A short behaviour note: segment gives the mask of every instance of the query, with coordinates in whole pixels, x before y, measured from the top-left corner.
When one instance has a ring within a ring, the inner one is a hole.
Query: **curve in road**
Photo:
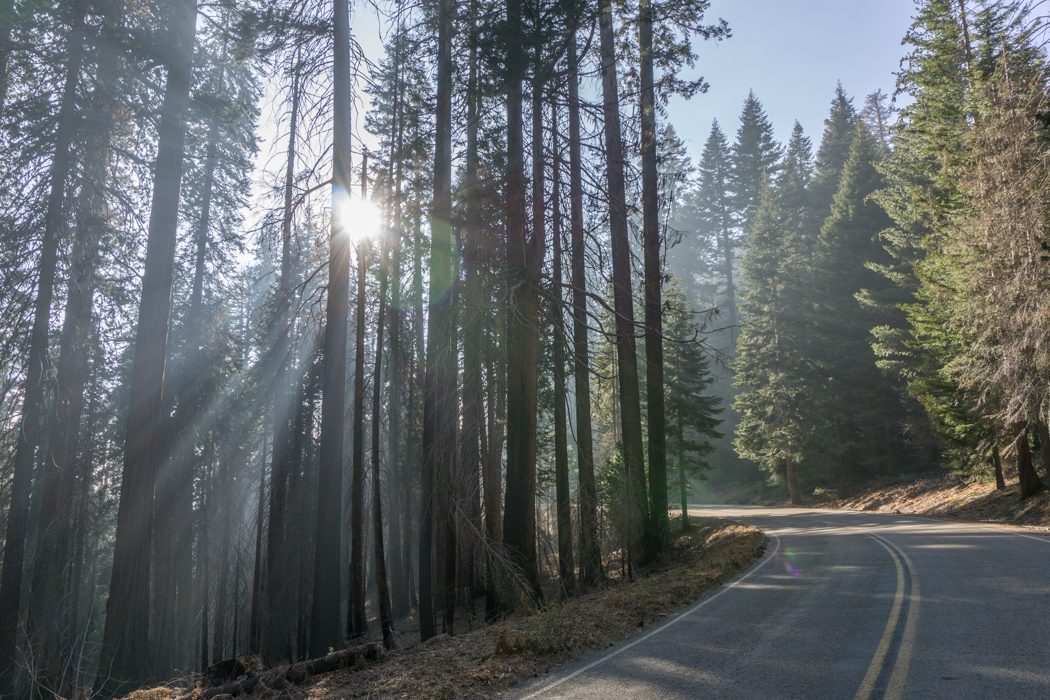
[[[761,527],[770,537],[769,553],[751,570],[674,618],[610,650],[582,658],[514,691],[515,698],[857,698],[1050,698],[1050,554],[1050,539],[1012,528],[864,512],[724,506],[692,507],[695,515],[736,520]]]

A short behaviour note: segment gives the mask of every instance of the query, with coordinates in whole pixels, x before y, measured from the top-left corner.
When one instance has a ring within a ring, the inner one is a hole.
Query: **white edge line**
[[[716,592],[682,613],[641,637],[619,648],[548,685],[525,696],[520,700],[529,700],[537,697],[563,684],[623,653],[633,647],[647,640],[695,613],[722,595],[745,581],[765,566],[779,551],[781,542],[779,536],[773,535],[774,548],[762,561],[752,567],[746,574],[726,585]]]

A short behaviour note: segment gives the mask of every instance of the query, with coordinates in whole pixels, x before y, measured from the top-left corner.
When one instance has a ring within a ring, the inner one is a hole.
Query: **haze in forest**
[[[164,697],[303,691],[342,681],[356,693],[413,695],[415,675],[446,674],[434,695],[502,692],[524,681],[565,661],[614,643],[687,604],[706,625],[731,612],[737,583],[781,565],[793,579],[748,609],[772,616],[758,634],[780,635],[786,590],[814,596],[813,580],[853,592],[868,615],[848,630],[851,659],[874,655],[866,670],[838,662],[834,648],[790,663],[800,676],[826,662],[839,673],[815,693],[899,696],[906,687],[917,624],[943,624],[959,611],[917,615],[927,538],[959,534],[910,521],[911,545],[851,527],[848,514],[828,514],[856,537],[824,558],[823,526],[800,506],[912,508],[1040,524],[1050,463],[1050,73],[1047,0],[922,0],[783,2],[768,0],[451,0],[360,2],[345,0],[0,0],[0,697],[115,697],[153,686]],[[1023,667],[1003,661],[999,694],[1025,693]],[[678,678],[696,694],[718,694],[708,679]],[[731,657],[749,659],[741,636],[722,641]],[[437,648],[457,667],[426,670]],[[738,675],[764,679],[763,657]],[[792,556],[816,551],[807,576]],[[912,680],[937,670],[917,657]],[[1035,576],[1001,586],[1030,590]],[[828,613],[849,616],[841,595]],[[956,601],[985,595],[958,588]]]

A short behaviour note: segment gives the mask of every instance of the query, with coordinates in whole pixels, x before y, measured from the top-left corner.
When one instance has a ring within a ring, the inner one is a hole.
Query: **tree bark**
[[[566,340],[562,292],[562,248],[560,195],[561,197],[560,176],[561,169],[557,119],[558,103],[554,99],[551,106],[552,152],[552,241],[553,259],[550,319],[553,329],[552,353],[554,384],[554,431],[556,503],[557,519],[559,578],[566,595],[573,595],[575,587],[575,569],[573,553],[572,520],[571,514],[572,498],[569,484],[566,404],[567,396],[565,376],[565,346]]]
[[[152,539],[156,466],[165,459],[157,450],[163,435],[164,384],[172,300],[174,263],[187,114],[192,77],[192,67],[197,6],[196,0],[181,0],[172,6],[170,21],[171,50],[161,114],[145,266],[132,369],[123,470],[106,619],[96,689],[101,696],[111,696],[123,683],[144,681],[150,673],[149,632]]]
[[[442,562],[447,561],[448,550],[454,550],[454,536],[451,532],[450,512],[451,483],[455,453],[452,397],[455,379],[454,361],[450,351],[454,334],[452,300],[451,180],[452,158],[451,99],[452,95],[451,18],[452,9],[450,0],[440,0],[438,4],[437,77],[434,182],[431,210],[431,240],[429,306],[424,389],[423,442],[423,506],[420,548],[420,639],[425,640],[434,635],[433,608],[434,604],[432,546],[434,526],[443,531],[438,538],[442,543]]]
[[[789,455],[786,460],[786,477],[789,493],[789,497],[791,505],[801,505],[798,487],[797,478],[797,465],[793,457]]]
[[[611,0],[601,0],[599,16],[600,50],[602,69],[602,84],[613,273],[614,306],[616,321],[618,383],[626,494],[627,530],[625,534],[630,563],[649,558],[645,540],[645,531],[648,520],[648,503],[645,480],[638,372],[636,352],[630,243],[628,233],[624,168],[625,164],[620,125],[618,84]]]
[[[310,655],[317,658],[343,646],[342,624],[336,611],[340,608],[340,587],[342,512],[342,487],[348,298],[349,288],[349,227],[353,224],[336,216],[338,198],[349,196],[351,173],[350,137],[351,133],[350,50],[349,10],[347,0],[334,0],[334,160],[333,207],[324,347],[322,418],[318,475],[318,495],[310,642]]]
[[[1050,477],[1050,430],[1045,422],[1037,419],[1034,423],[1034,429],[1036,437],[1039,443],[1041,464],[1043,468],[1044,476]]]
[[[1036,472],[1033,464],[1029,444],[1029,423],[1025,419],[1014,423],[1013,430],[1016,437],[1014,442],[1016,453],[1018,474],[1021,498],[1025,499],[1038,493],[1045,488],[1043,483]]]
[[[43,385],[48,359],[49,325],[55,282],[58,248],[66,213],[65,198],[71,163],[71,146],[75,133],[76,96],[84,51],[84,17],[87,2],[78,0],[73,6],[66,63],[66,73],[56,132],[43,234],[40,249],[39,268],[33,322],[30,335],[19,428],[17,432],[4,545],[3,568],[0,574],[0,695],[14,694],[15,671],[18,667],[17,646],[29,497],[43,417]],[[9,51],[10,29],[9,23],[1,36],[0,75],[6,93],[7,65]],[[11,4],[4,12],[4,17],[13,17]]]
[[[992,445],[992,462],[997,490],[1004,491],[1006,488],[1001,455],[997,438]]]
[[[463,339],[463,407],[461,451],[461,476],[469,525],[460,538],[461,545],[459,586],[464,603],[470,605],[475,587],[475,567],[476,533],[481,531],[481,509],[479,500],[482,469],[482,371],[481,357],[484,328],[488,308],[482,270],[484,238],[477,200],[479,196],[479,158],[478,149],[480,93],[479,89],[477,31],[476,20],[472,23],[468,53],[466,147],[463,193],[464,222],[463,241],[463,256],[465,271],[465,297],[462,309]],[[477,17],[477,0],[470,2],[470,17]]]
[[[48,449],[42,464],[43,487],[38,523],[27,636],[35,642],[38,683],[69,696],[75,677],[64,671],[64,654],[72,653],[78,622],[68,602],[75,588],[69,564],[76,561],[73,550],[76,531],[68,505],[76,500],[80,427],[91,348],[93,300],[96,284],[100,240],[104,234],[107,214],[105,192],[110,164],[110,145],[114,124],[114,80],[119,68],[116,47],[103,40],[98,51],[98,80],[89,99],[92,108],[87,116],[83,174],[77,203],[76,234],[70,261],[66,304],[58,357],[55,394],[51,409]],[[113,38],[113,12],[104,17],[103,36]]]
[[[2,114],[10,83],[9,70],[10,55],[12,51],[12,31],[15,21],[14,0],[0,0],[0,114]]]
[[[676,435],[678,470],[682,517],[682,532],[686,531],[690,528],[688,509],[688,483],[685,466],[684,457],[684,428],[682,419],[679,415]]]
[[[387,281],[386,259],[381,254],[380,265],[380,282],[375,355],[373,374],[371,454],[372,466],[372,524],[379,613],[384,646],[387,650],[395,648],[392,610],[383,531],[383,519],[381,485],[381,457],[380,453],[381,435],[381,389],[382,361],[386,307]],[[391,411],[396,411],[395,407],[391,405]]]
[[[365,613],[366,593],[364,537],[365,531],[364,509],[365,503],[364,445],[365,347],[366,319],[366,284],[370,244],[368,240],[362,239],[356,244],[358,265],[357,282],[354,380],[353,389],[353,422],[351,480],[350,558],[349,562],[347,620],[347,637],[357,639],[367,634],[367,619]],[[367,199],[367,155],[362,162],[362,200]],[[376,375],[376,391],[380,385]]]
[[[657,160],[657,134],[653,55],[653,8],[651,0],[640,0],[638,17],[640,68],[640,97],[642,188],[642,231],[644,259],[646,384],[650,501],[650,545],[653,555],[664,548],[668,535],[668,504],[666,458],[666,433],[664,385],[662,320],[663,242],[659,221],[659,202]]]
[[[580,110],[578,62],[575,37],[568,46],[568,96],[570,183],[570,219],[572,258],[573,351],[577,431],[576,436],[579,488],[580,578],[585,587],[593,586],[603,577],[598,537],[597,500],[594,471],[590,381],[590,357],[587,300],[586,257],[583,204]]]
[[[300,103],[299,83],[301,64],[297,55],[292,79],[289,130],[286,155],[281,235],[281,261],[272,334],[275,342],[271,427],[273,448],[271,458],[266,570],[263,584],[265,611],[262,632],[264,657],[273,661],[290,658],[291,648],[292,621],[288,604],[290,565],[286,540],[289,473],[292,456],[292,414],[295,395],[291,378],[291,304],[293,288],[291,256],[292,246],[293,203]]]

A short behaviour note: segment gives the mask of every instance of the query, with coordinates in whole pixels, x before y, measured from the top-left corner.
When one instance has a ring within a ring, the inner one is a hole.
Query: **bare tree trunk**
[[[381,383],[385,317],[386,313],[387,273],[385,256],[380,257],[380,287],[379,292],[380,304],[378,313],[375,358],[373,373],[371,454],[372,462],[372,518],[373,542],[379,611],[384,647],[390,649],[395,648],[392,610],[383,533],[383,519],[381,485]],[[391,411],[397,411],[396,407],[391,406]]]
[[[196,0],[182,0],[172,5],[170,20],[172,44],[161,116],[143,284],[134,351],[123,470],[106,619],[96,690],[104,697],[113,694],[122,683],[142,681],[149,677],[151,660],[149,642],[153,500],[157,466],[165,457],[157,452],[163,436],[164,380],[171,312],[176,237],[182,173],[197,10]]]
[[[503,523],[504,544],[532,587],[532,595],[538,600],[543,598],[539,585],[535,530],[536,446],[538,337],[538,277],[533,257],[543,251],[544,226],[543,197],[542,84],[538,75],[533,82],[533,197],[540,201],[534,202],[531,241],[527,235],[522,106],[522,84],[526,60],[521,31],[510,31],[507,37],[507,102],[508,120],[506,200],[507,212],[507,281],[510,295],[507,317],[507,460],[505,509]],[[510,27],[522,27],[522,3],[518,0],[507,3],[507,20]]]
[[[390,578],[393,610],[393,617],[399,618],[409,614],[408,575],[405,563],[406,552],[402,528],[409,529],[411,521],[408,515],[410,488],[404,486],[410,483],[408,470],[403,462],[401,415],[403,374],[401,331],[401,283],[404,222],[402,197],[403,183],[403,135],[404,131],[403,90],[401,79],[401,38],[403,30],[400,14],[403,5],[398,1],[394,61],[395,85],[392,154],[394,189],[392,204],[393,208],[393,249],[391,263],[391,303],[388,311],[390,368],[388,450],[392,478],[390,491],[394,507],[390,522],[390,566],[392,573]]]
[[[262,619],[264,604],[263,599],[265,592],[263,573],[263,532],[265,520],[265,493],[267,454],[265,437],[264,436],[260,457],[259,480],[257,496],[255,551],[253,570],[252,600],[249,624],[249,642],[248,647],[251,652],[256,653],[261,652]]]
[[[482,469],[482,371],[481,356],[485,318],[488,314],[482,269],[484,237],[477,201],[479,194],[479,162],[478,147],[480,94],[479,90],[477,32],[476,20],[472,20],[468,57],[466,143],[466,157],[463,189],[464,211],[463,254],[465,273],[465,302],[462,309],[463,339],[463,402],[461,467],[464,495],[468,500],[465,507],[471,531],[461,538],[460,566],[462,570],[459,583],[465,603],[470,606],[475,586],[475,533],[481,531],[481,512],[478,490],[480,486]],[[470,2],[470,17],[477,17],[477,0]]]
[[[290,311],[293,289],[291,258],[292,246],[293,203],[300,103],[300,78],[301,64],[297,55],[292,80],[289,132],[286,155],[281,236],[281,262],[272,335],[275,342],[271,427],[273,448],[272,453],[266,569],[263,585],[265,610],[261,632],[265,657],[273,661],[290,658],[292,623],[288,601],[289,597],[290,563],[286,539],[289,472],[292,455],[291,415],[295,398],[291,376],[292,348]]]
[[[648,424],[648,460],[650,495],[650,545],[653,553],[662,550],[668,537],[668,505],[666,459],[666,431],[664,385],[662,319],[663,238],[659,222],[659,202],[657,160],[657,133],[653,57],[653,8],[651,0],[640,0],[638,17],[640,68],[640,98],[642,186],[642,232],[644,255],[646,386],[646,401]]]
[[[626,492],[627,544],[632,562],[649,557],[644,536],[649,515],[645,481],[639,386],[636,351],[630,245],[628,234],[624,170],[625,164],[620,126],[618,85],[611,0],[601,0],[599,18],[604,124],[607,161],[613,273],[614,306],[616,319],[618,377]]]
[[[997,437],[993,442],[992,451],[992,462],[997,490],[1002,491],[1006,490],[1006,486],[1001,455]]]
[[[350,556],[348,581],[347,636],[352,639],[360,638],[367,634],[365,560],[364,479],[364,430],[366,291],[369,249],[369,241],[361,239],[357,245],[358,272],[357,277],[355,360],[353,392],[353,426],[351,472]],[[367,198],[368,159],[365,154],[362,164],[362,200]],[[380,382],[376,374],[376,391]]]
[[[226,455],[219,468],[220,476],[220,490],[219,503],[221,520],[220,549],[218,561],[218,588],[216,596],[214,628],[213,657],[215,662],[228,657],[226,640],[229,588],[229,557],[232,531],[234,526],[232,512],[233,469],[231,463],[233,456],[241,457],[242,450],[237,449]],[[231,439],[238,439],[236,435]]]
[[[21,608],[25,542],[30,489],[43,419],[43,385],[48,359],[49,322],[54,291],[59,241],[66,218],[65,197],[71,165],[71,145],[75,132],[76,97],[84,51],[84,20],[86,2],[78,0],[73,6],[66,62],[66,73],[51,165],[50,186],[41,245],[34,314],[29,345],[19,427],[17,433],[4,544],[3,567],[0,577],[0,695],[14,694],[15,671],[18,667],[17,645],[18,625]],[[7,64],[10,51],[10,24],[2,21],[13,16],[13,6],[8,2],[0,21],[5,27],[0,37],[0,88],[0,109],[7,90]]]
[[[452,398],[454,394],[455,371],[450,351],[454,334],[452,301],[451,178],[451,95],[452,91],[451,22],[451,0],[439,0],[437,49],[438,53],[434,174],[434,186],[431,212],[432,232],[430,265],[429,318],[427,337],[423,429],[423,509],[420,548],[420,637],[425,640],[434,635],[433,613],[434,597],[431,551],[434,525],[443,531],[437,539],[442,542],[442,561],[446,561],[448,552],[455,546],[450,515],[451,479],[455,454]],[[450,628],[447,606],[443,605],[446,627]]]
[[[566,339],[562,291],[563,276],[562,272],[561,195],[561,158],[558,140],[558,104],[555,98],[551,104],[552,154],[552,240],[553,259],[550,322],[553,326],[552,352],[554,383],[555,475],[558,543],[559,577],[566,595],[572,595],[575,588],[575,569],[573,553],[572,520],[571,514],[572,498],[569,484],[568,461],[568,440],[566,403],[567,397],[565,374],[565,349]]]
[[[684,429],[682,417],[679,414],[677,424],[677,456],[682,519],[682,531],[686,531],[690,528],[688,509],[688,482],[686,472],[684,457]]]
[[[570,193],[570,217],[572,260],[573,350],[577,431],[576,435],[579,489],[580,579],[585,587],[591,587],[603,577],[598,538],[597,501],[594,469],[590,385],[590,358],[587,301],[586,256],[584,232],[579,82],[576,38],[569,43],[568,56],[568,94]]]
[[[329,277],[326,311],[320,463],[318,470],[318,496],[310,641],[310,655],[317,657],[344,646],[339,614],[333,614],[340,606],[340,590],[343,455],[348,295],[349,291],[349,227],[353,224],[333,215],[330,246]],[[349,196],[351,172],[350,133],[351,81],[349,10],[347,0],[334,0],[334,167],[333,212],[337,211],[336,198]]]

